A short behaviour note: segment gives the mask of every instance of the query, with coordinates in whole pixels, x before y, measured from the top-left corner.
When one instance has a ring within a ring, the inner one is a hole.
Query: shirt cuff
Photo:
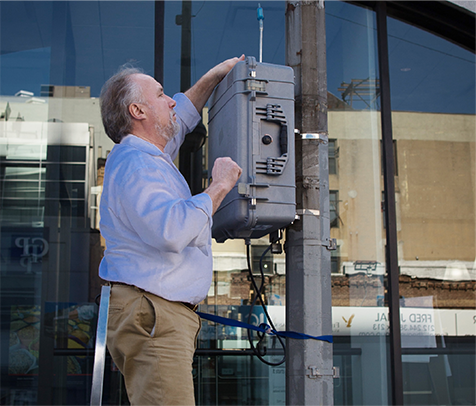
[[[192,197],[195,206],[198,208],[202,209],[209,218],[211,222],[212,220],[213,204],[210,196],[206,193],[201,193],[196,195]]]
[[[176,113],[181,119],[185,125],[188,129],[188,132],[192,131],[197,125],[201,118],[199,113],[193,104],[184,93],[176,93],[173,98],[177,103],[174,109]]]

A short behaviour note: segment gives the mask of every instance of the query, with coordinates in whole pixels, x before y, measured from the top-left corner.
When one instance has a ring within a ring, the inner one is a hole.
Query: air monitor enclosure
[[[209,175],[216,158],[228,156],[238,163],[243,170],[242,175],[233,189],[226,197],[214,216],[213,221],[212,235],[219,243],[229,239],[242,238],[246,239],[259,238],[288,225],[295,219],[294,105],[294,73],[291,67],[256,62],[255,57],[248,57],[243,61],[239,61],[214,91],[210,99],[209,116]]]

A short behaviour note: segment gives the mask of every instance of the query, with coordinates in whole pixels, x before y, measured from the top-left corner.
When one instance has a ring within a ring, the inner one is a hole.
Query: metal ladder
[[[111,286],[103,286],[101,289],[101,296],[99,308],[98,321],[97,329],[95,350],[93,370],[90,404],[92,406],[101,406],[102,404],[103,386],[105,365],[106,349],[108,314]]]

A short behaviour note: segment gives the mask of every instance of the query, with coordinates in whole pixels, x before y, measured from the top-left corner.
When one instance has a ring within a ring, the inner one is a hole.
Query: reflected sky
[[[437,36],[388,17],[388,38],[392,110],[404,111],[475,114],[475,55]],[[326,2],[327,59],[328,69],[328,91],[339,97],[341,93],[338,89],[343,82],[349,83],[353,79],[379,78],[378,67],[375,12],[367,9],[336,1]],[[360,108],[366,107],[361,103]]]
[[[243,54],[259,57],[259,28],[257,18],[257,10],[258,2],[250,1],[197,1],[192,3],[192,67],[192,82],[196,81],[212,66],[226,59]],[[263,55],[263,62],[278,64],[285,64],[285,1],[263,1],[262,5],[265,17],[264,24]],[[180,49],[181,27],[175,24],[175,16],[181,14],[182,2],[165,2],[165,86],[174,92],[180,89],[180,77],[176,74],[180,69]]]
[[[456,113],[475,114],[475,55],[439,37],[394,19],[388,18],[388,40],[392,103],[393,110],[445,113]]]
[[[41,84],[91,86],[91,96],[97,97],[104,82],[124,63],[133,63],[152,75],[154,66],[154,2],[105,1],[101,2],[16,2],[0,2],[0,95],[13,95],[20,90],[27,90],[39,97]],[[475,114],[475,55],[441,38],[396,20],[389,18],[388,23],[392,105],[393,110]],[[192,40],[191,73],[193,82],[214,65],[227,58],[243,54],[259,56],[259,33],[256,12],[258,1],[193,1],[192,6]],[[348,83],[353,79],[378,79],[378,69],[375,12],[339,1],[328,1],[326,5],[326,36],[328,71],[328,90],[338,98],[342,97],[342,82]],[[165,5],[164,87],[167,93],[172,94],[180,90],[180,64],[181,28],[176,22],[176,16],[182,13],[182,1],[167,1]],[[285,1],[262,1],[265,16],[263,62],[285,64]],[[353,108],[367,108],[357,104]]]
[[[354,80],[378,79],[378,71],[376,27],[375,13],[368,9],[354,6],[340,2],[328,2],[326,6],[326,34],[328,91],[341,100],[342,94],[341,87],[347,87],[343,83],[349,83]],[[368,107],[365,103],[359,101],[359,97],[355,97],[354,109],[364,109]]]

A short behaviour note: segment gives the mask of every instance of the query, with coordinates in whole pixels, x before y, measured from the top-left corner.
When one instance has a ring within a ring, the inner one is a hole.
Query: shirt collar
[[[149,154],[155,156],[165,155],[158,147],[147,141],[132,134],[129,134],[122,139],[120,143],[122,145],[130,146],[144,152]]]

